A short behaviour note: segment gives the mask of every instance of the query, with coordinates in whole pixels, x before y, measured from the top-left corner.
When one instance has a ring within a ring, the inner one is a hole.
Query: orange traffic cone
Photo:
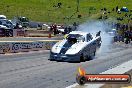
[[[51,34],[49,34],[48,38],[51,38]]]

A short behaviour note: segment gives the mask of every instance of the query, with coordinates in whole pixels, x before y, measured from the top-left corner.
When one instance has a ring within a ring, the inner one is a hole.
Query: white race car
[[[66,38],[59,42],[55,44],[52,48],[50,52],[50,59],[48,60],[64,61],[72,62],[73,60],[73,62],[78,61],[76,62],[84,61],[88,59],[90,58],[88,57],[94,56],[96,52],[96,48],[101,46],[101,36],[99,34],[101,33],[98,33],[98,35],[95,35],[97,36],[93,38],[91,34],[86,32],[78,31],[73,31],[71,32],[70,32]]]

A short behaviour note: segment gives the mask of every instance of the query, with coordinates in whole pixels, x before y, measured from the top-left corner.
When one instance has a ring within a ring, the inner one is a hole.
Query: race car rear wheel
[[[89,57],[88,55],[88,60],[93,60],[96,54],[96,51],[94,51]]]
[[[82,62],[86,61],[87,57],[82,54],[81,53],[80,60]]]
[[[93,54],[94,57],[96,54],[96,50]]]

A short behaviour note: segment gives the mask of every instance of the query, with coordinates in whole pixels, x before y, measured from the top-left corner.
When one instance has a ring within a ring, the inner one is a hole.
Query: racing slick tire
[[[94,57],[96,54],[96,50],[93,54]]]
[[[94,59],[96,54],[96,50],[94,53],[93,51],[93,54],[88,57],[88,59],[89,61]]]
[[[84,56],[82,53],[80,57],[80,62],[82,62],[86,61],[87,57],[88,56]]]

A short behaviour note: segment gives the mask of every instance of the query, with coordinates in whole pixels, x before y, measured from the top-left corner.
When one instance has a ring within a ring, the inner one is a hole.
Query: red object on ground
[[[48,38],[51,38],[51,34],[49,34]]]

